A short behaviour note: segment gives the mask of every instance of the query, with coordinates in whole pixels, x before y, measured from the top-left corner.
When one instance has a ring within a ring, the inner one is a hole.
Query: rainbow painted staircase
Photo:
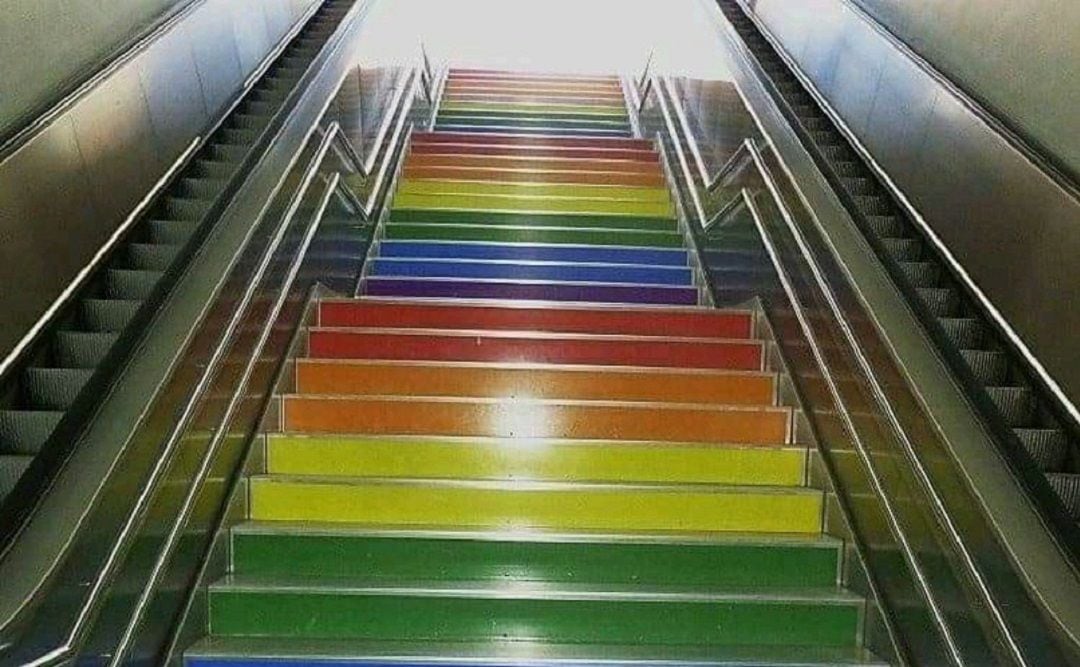
[[[415,134],[392,209],[369,260],[361,298],[321,301],[306,355],[296,363],[294,392],[280,397],[280,428],[266,435],[266,473],[250,479],[250,520],[232,530],[231,572],[209,594],[209,636],[187,652],[187,665],[507,665],[588,664],[805,665],[874,663],[859,646],[865,601],[839,587],[842,544],[822,534],[823,493],[807,486],[809,452],[792,442],[792,412],[777,403],[777,378],[766,370],[752,312],[701,307],[692,264],[652,143],[632,138],[617,78],[544,76],[455,69],[450,76],[434,132]]]

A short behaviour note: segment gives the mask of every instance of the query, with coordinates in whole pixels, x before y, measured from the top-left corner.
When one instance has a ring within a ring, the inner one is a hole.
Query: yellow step
[[[488,195],[431,195],[403,193],[395,196],[394,207],[399,209],[499,211],[524,213],[576,213],[639,216],[671,217],[675,214],[673,208],[669,202],[648,202],[624,201],[590,198],[564,198]]]
[[[821,533],[823,493],[808,489],[778,489],[767,487],[583,484],[539,482],[441,481],[260,476],[251,479],[251,519],[258,521],[306,521],[368,525],[421,526],[435,528],[464,527],[498,529],[546,529],[555,530]]]
[[[585,198],[607,200],[661,202],[666,203],[670,201],[670,195],[667,189],[662,187],[640,187],[630,186],[569,184],[534,182],[512,182],[468,181],[441,179],[426,179],[422,180],[404,180],[398,190],[398,194],[441,195],[497,195],[523,197]]]
[[[433,439],[394,437],[273,435],[267,443],[268,471],[274,474],[401,478],[520,480],[603,482],[648,482],[791,486],[801,486],[805,479],[806,450],[795,448],[770,448],[671,443],[591,441],[534,441],[526,443],[495,439]]]

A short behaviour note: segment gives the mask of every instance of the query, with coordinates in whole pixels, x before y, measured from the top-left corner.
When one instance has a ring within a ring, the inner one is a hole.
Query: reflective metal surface
[[[724,216],[711,224],[712,233],[700,234],[702,255],[730,268],[732,261],[747,267],[755,262],[745,231],[749,210],[783,282],[785,298],[764,299],[780,348],[793,371],[795,385],[806,406],[823,455],[867,567],[870,587],[885,604],[886,624],[897,628],[901,652],[918,664],[1065,664],[1075,658],[1070,642],[1042,621],[1041,599],[1031,595],[997,539],[995,527],[983,512],[935,421],[927,417],[925,400],[909,388],[906,371],[880,336],[877,320],[866,311],[862,295],[851,287],[849,271],[833,259],[833,250],[809,213],[792,213],[804,207],[800,192],[775,175],[787,172],[772,152],[762,155],[748,142],[757,170],[728,169],[743,176],[744,202],[724,206]],[[678,138],[675,121],[660,92],[661,123],[644,107],[645,126],[660,130],[661,140],[680,153],[692,137]],[[681,159],[683,187],[702,189],[688,159]],[[729,198],[735,182],[717,192]],[[698,220],[709,224],[712,208]]]
[[[9,644],[2,659],[23,662],[35,656],[49,661],[67,658],[89,636],[99,652],[113,655],[117,648],[144,656],[161,651],[179,609],[203,550],[200,541],[185,533],[173,533],[171,541],[160,543],[170,529],[157,522],[192,517],[205,522],[220,512],[200,485],[190,486],[186,504],[183,484],[146,485],[149,480],[198,480],[203,473],[209,491],[230,471],[192,460],[201,437],[208,452],[217,453],[228,439],[205,440],[207,424],[195,421],[195,438],[180,437],[174,426],[193,423],[197,404],[184,401],[210,399],[210,411],[224,408],[223,396],[210,390],[215,382],[235,383],[261,377],[254,371],[242,375],[227,347],[237,341],[254,344],[243,327],[226,327],[215,311],[230,316],[237,297],[227,286],[244,285],[258,268],[280,281],[289,262],[265,253],[259,262],[260,246],[297,256],[312,238],[286,232],[283,222],[312,223],[313,215],[275,216],[276,197],[291,195],[296,187],[288,172],[311,163],[299,150],[313,135],[331,145],[337,126],[320,135],[315,130],[350,63],[350,48],[360,36],[357,27],[369,4],[355,5],[301,84],[306,85],[270,147],[175,290],[170,303],[152,325],[144,343],[101,408],[57,486],[0,565],[4,619],[2,644]],[[334,188],[319,192],[313,212],[346,204]],[[268,317],[269,299],[250,299],[253,317]],[[222,282],[222,271],[232,265],[233,282]],[[225,307],[210,298],[217,293],[226,300]],[[191,330],[192,321],[203,321],[203,329]],[[140,615],[152,622],[146,629],[140,625]],[[245,416],[245,401],[235,404]],[[217,358],[224,366],[206,365]],[[153,584],[139,589],[142,580]],[[238,308],[236,318],[248,312]]]
[[[22,287],[4,291],[0,303],[6,312],[0,327],[0,356],[5,356],[59,296],[154,183],[193,140],[215,122],[223,108],[242,93],[239,87],[313,4],[315,0],[203,0],[187,8],[78,91],[59,103],[44,119],[0,149],[0,283]],[[272,26],[263,16],[275,16]]]
[[[881,32],[872,19],[841,0],[816,0],[796,3],[779,0],[758,0],[751,8],[786,55],[889,182],[968,281],[967,288],[983,297],[987,306],[1001,313],[997,325],[1012,331],[1012,343],[1022,347],[1075,404],[1080,402],[1080,362],[1064,332],[1080,328],[1080,309],[1060,307],[1080,297],[1080,281],[1072,259],[1080,250],[1080,200],[1075,182],[1057,177],[1037,161],[958,91],[914,60],[911,54]],[[984,14],[994,11],[979,3],[963,3]],[[1054,63],[1049,69],[1069,68],[1067,63]],[[1070,25],[1068,12],[1056,19]]]

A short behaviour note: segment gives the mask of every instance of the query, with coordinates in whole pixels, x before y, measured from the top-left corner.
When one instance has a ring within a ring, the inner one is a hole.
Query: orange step
[[[286,432],[363,434],[370,435],[421,435],[475,437],[548,438],[718,443],[776,446],[787,444],[790,431],[790,410],[781,407],[701,406],[633,403],[441,398],[411,398],[316,396],[293,396],[282,397],[282,424]]]
[[[710,372],[639,368],[586,367],[444,363],[437,364],[408,362],[303,359],[296,364],[296,393],[304,394],[392,395],[594,400],[684,403],[712,403],[730,405],[773,405],[775,396],[774,376],[758,372]]]

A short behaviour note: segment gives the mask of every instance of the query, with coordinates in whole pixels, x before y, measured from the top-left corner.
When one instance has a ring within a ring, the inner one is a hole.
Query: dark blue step
[[[549,281],[558,282],[591,282],[686,286],[693,284],[690,268],[568,263],[528,263],[503,261],[499,262],[466,260],[389,259],[380,258],[373,262],[370,275],[380,276],[463,278]]]
[[[379,256],[390,258],[425,258],[491,260],[608,263],[682,267],[688,266],[688,252],[680,249],[645,248],[602,246],[503,244],[436,242],[385,241],[380,244]]]

